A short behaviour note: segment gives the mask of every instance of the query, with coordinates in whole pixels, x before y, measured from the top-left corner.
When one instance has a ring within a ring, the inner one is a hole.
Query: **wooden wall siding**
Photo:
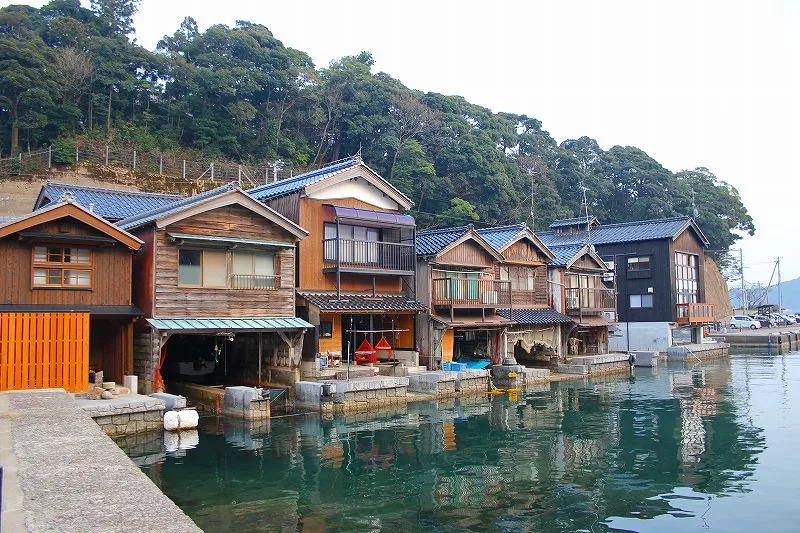
[[[295,239],[288,231],[246,208],[236,205],[232,205],[205,212],[174,223],[168,226],[168,232],[183,233],[197,235],[207,235],[277,241],[293,243]]]
[[[549,306],[550,302],[549,291],[550,290],[547,281],[547,268],[544,264],[540,266],[530,267],[534,272],[534,288],[532,291],[512,290],[512,305],[515,307],[528,307],[532,308],[545,307]]]
[[[13,235],[0,240],[0,270],[4,273],[0,278],[0,303],[5,304],[97,305],[131,305],[131,279],[132,257],[131,252],[122,245],[93,247],[92,289],[32,288],[32,249],[35,244],[16,240]]]
[[[122,384],[124,375],[132,373],[133,367],[133,321],[107,319],[90,319],[90,369],[103,371],[105,381],[115,381]]]
[[[144,241],[144,245],[133,258],[133,302],[138,308],[142,310],[145,316],[153,316],[154,302],[154,287],[155,230],[153,227],[148,227],[136,234],[137,237]]]
[[[571,269],[587,269],[597,271],[603,268],[595,262],[589,255],[585,255],[580,258],[572,265]]]
[[[156,241],[155,302],[153,316],[214,317],[259,316],[295,316],[294,291],[294,249],[280,249],[276,254],[281,274],[281,288],[275,290],[178,287],[178,246],[170,242],[166,230],[157,230]]]
[[[465,266],[488,267],[493,267],[496,261],[485,249],[472,240],[467,240],[458,245],[454,248],[438,256],[436,260],[440,265]]]
[[[299,193],[289,195],[265,202],[267,205],[274,210],[295,223],[299,224],[300,214],[299,201],[300,203]]]
[[[669,252],[670,280],[672,292],[673,321],[677,319],[677,287],[675,263],[675,252],[681,252],[698,256],[699,293],[698,298],[699,302],[706,302],[705,286],[704,259],[705,249],[693,230],[687,229],[671,242]]]
[[[82,392],[86,390],[88,382],[89,354],[89,313],[0,313],[0,390],[19,390],[43,388],[63,388],[69,392]]]
[[[359,208],[387,212],[393,212],[356,199],[319,200],[303,197],[300,201],[300,218],[299,225],[309,232],[308,236],[299,243],[299,259],[298,286],[305,290],[323,290],[332,291],[336,290],[336,273],[323,273],[323,258],[324,222],[335,222],[333,210],[322,205],[334,203],[339,206]],[[341,290],[360,292],[372,289],[372,276],[365,274],[341,274]],[[399,292],[403,291],[401,276],[377,275],[375,279],[377,292]]]
[[[319,337],[319,352],[328,352],[332,351],[342,353],[342,335],[341,314],[320,314],[320,322],[329,321],[332,323],[332,333],[331,337]]]
[[[531,242],[526,239],[521,239],[507,248],[503,254],[505,259],[512,261],[517,261],[533,263],[545,262],[546,258]]]

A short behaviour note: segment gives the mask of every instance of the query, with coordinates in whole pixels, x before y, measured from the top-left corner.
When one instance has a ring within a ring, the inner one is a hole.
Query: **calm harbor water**
[[[800,524],[800,353],[780,356],[733,355],[728,359],[693,365],[675,364],[656,370],[636,369],[635,376],[590,382],[561,382],[526,391],[515,398],[495,396],[409,404],[400,411],[325,420],[315,415],[279,419],[258,427],[225,420],[203,419],[198,438],[148,437],[119,443],[157,485],[206,531],[566,531],[798,531]]]

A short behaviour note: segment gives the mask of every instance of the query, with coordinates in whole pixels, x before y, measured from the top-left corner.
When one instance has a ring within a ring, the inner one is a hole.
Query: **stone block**
[[[149,397],[155,398],[161,400],[165,403],[165,410],[173,410],[185,408],[187,405],[186,398],[183,396],[165,393],[152,393]]]

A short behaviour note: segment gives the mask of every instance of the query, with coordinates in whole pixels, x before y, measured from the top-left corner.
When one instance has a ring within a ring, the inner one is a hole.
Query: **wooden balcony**
[[[566,310],[568,315],[598,315],[604,312],[612,312],[616,310],[616,297],[614,289],[600,288],[565,288]]]
[[[702,324],[715,322],[714,305],[705,303],[689,303],[685,304],[676,304],[676,322],[680,324]]]
[[[414,244],[377,241],[369,241],[331,238],[323,240],[324,264],[323,268],[325,272],[334,272],[338,269],[342,272],[354,272],[359,273],[409,275],[413,274],[415,269],[415,251]]]
[[[437,307],[482,309],[493,308],[511,308],[511,290],[509,281],[453,278],[432,279],[432,305]]]

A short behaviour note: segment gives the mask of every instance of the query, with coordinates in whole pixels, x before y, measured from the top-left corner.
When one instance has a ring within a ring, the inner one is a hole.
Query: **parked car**
[[[775,326],[775,321],[768,316],[764,315],[754,315],[750,318],[752,318],[760,323],[762,327],[768,328]]]
[[[775,322],[777,326],[784,326],[790,324],[789,319],[781,315],[776,313],[772,313],[770,316]]]
[[[784,314],[782,314],[778,316],[780,316],[786,320],[787,325],[791,325],[796,323],[796,320],[792,317],[788,315]]]
[[[733,329],[743,328],[758,329],[762,327],[760,322],[748,316],[744,315],[736,315],[731,318],[729,322],[729,326]]]

